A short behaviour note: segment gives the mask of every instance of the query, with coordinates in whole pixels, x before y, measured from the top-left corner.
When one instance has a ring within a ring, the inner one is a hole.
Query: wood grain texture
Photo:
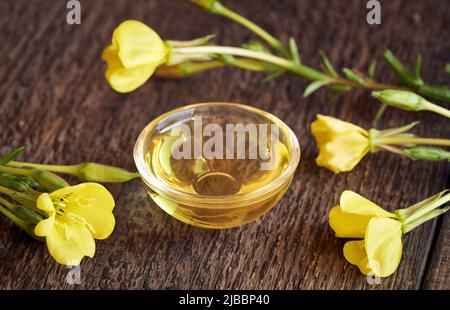
[[[117,199],[116,217],[117,227],[109,239],[97,243],[95,259],[85,259],[81,266],[82,284],[73,286],[65,282],[69,269],[55,263],[43,245],[32,240],[4,218],[0,218],[0,289],[7,289],[257,289],[405,289],[428,288],[449,289],[449,216],[438,225],[434,222],[427,223],[405,237],[403,259],[397,272],[377,285],[369,285],[357,269],[346,262],[342,254],[343,241],[335,238],[328,226],[327,214],[345,188],[358,192],[390,210],[407,206],[445,188],[450,169],[447,163],[416,162],[386,153],[370,155],[351,173],[335,175],[315,165],[316,148],[308,127],[318,113],[332,115],[370,128],[378,105],[363,91],[350,92],[332,105],[326,102],[327,92],[319,91],[307,99],[301,99],[307,82],[288,75],[264,84],[262,75],[229,68],[209,72],[182,80],[153,80],[134,93],[123,95],[113,92],[103,78],[105,66],[100,57],[102,49],[109,43],[113,29],[124,19],[135,18],[149,24],[167,39],[190,39],[214,32],[218,43],[238,45],[254,37],[249,32],[222,18],[206,14],[183,1],[129,0],[82,0],[82,25],[67,26],[65,1],[39,0],[1,0],[0,5],[0,122],[1,154],[21,145],[28,146],[23,160],[64,164],[86,161],[97,161],[133,169],[132,151],[135,140],[143,127],[157,116],[169,110],[189,103],[211,101],[229,101],[252,105],[271,112],[286,122],[298,136],[302,149],[302,160],[291,187],[278,206],[258,221],[238,228],[219,231],[198,229],[174,220],[151,201],[138,181],[123,185],[109,186]],[[223,0],[225,4],[247,16],[286,42],[291,35],[298,40],[303,61],[319,67],[318,50],[325,50],[337,67],[352,66],[364,70],[373,58],[389,47],[402,59],[412,62],[416,53],[422,53],[424,61],[423,77],[432,83],[449,84],[450,79],[443,74],[443,65],[450,60],[450,3],[446,1],[382,1],[382,25],[369,27],[365,20],[365,1]],[[403,125],[414,120],[422,121],[418,133],[425,136],[450,137],[450,127],[444,118],[428,113],[408,113],[391,109],[387,111],[377,127],[384,128]],[[393,82],[393,76],[380,64],[377,74],[380,79]]]

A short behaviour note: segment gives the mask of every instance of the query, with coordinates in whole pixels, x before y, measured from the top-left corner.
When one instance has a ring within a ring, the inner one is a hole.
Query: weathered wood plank
[[[81,267],[82,282],[79,288],[282,289],[339,288],[367,289],[418,288],[423,284],[427,288],[450,288],[448,258],[448,216],[437,229],[434,223],[428,223],[405,238],[403,260],[397,272],[377,286],[368,285],[364,276],[344,260],[342,252],[343,241],[334,237],[327,224],[327,214],[344,189],[353,189],[389,209],[406,206],[444,189],[450,169],[446,163],[413,162],[390,154],[379,154],[367,157],[353,172],[336,176],[314,164],[316,152],[309,125],[317,113],[330,114],[369,128],[378,106],[364,92],[352,92],[333,104],[326,103],[326,94],[322,90],[305,100],[301,96],[307,82],[288,75],[264,84],[262,75],[231,69],[218,70],[183,80],[154,80],[134,93],[124,96],[113,92],[103,79],[104,65],[100,59],[102,48],[109,43],[113,28],[126,18],[140,19],[155,28],[164,38],[188,39],[215,32],[219,43],[236,45],[253,37],[248,32],[226,20],[201,12],[182,1],[128,0],[106,1],[82,1],[83,18],[80,26],[66,25],[64,1],[39,0],[31,1],[7,0],[0,3],[1,44],[0,49],[0,154],[16,146],[26,145],[28,150],[24,160],[58,163],[73,163],[90,160],[119,165],[132,169],[132,147],[141,129],[157,115],[188,103],[208,101],[232,101],[251,105],[270,111],[285,121],[299,137],[302,148],[302,160],[291,188],[276,208],[257,222],[234,229],[219,231],[197,229],[174,220],[150,201],[139,182],[110,187],[117,198],[117,229],[108,240],[97,243],[97,256],[92,260],[85,260]],[[351,66],[363,69],[388,46],[402,58],[412,62],[417,51],[423,54],[425,79],[436,83],[450,83],[441,70],[450,52],[449,29],[450,4],[444,1],[383,1],[383,18],[381,26],[368,26],[365,20],[365,1],[346,1],[223,1],[285,40],[291,35],[297,39],[305,62],[319,66],[318,49],[325,50],[338,67]],[[5,219],[0,218],[0,288],[75,288],[64,281],[69,270],[56,264],[48,255],[44,246],[30,239]],[[422,125],[417,131],[422,135],[449,137],[450,128],[442,117],[426,113],[411,113],[389,110],[378,126],[383,128],[420,120]],[[392,76],[380,65],[381,78],[393,81]],[[437,237],[432,258],[428,260],[435,233]]]

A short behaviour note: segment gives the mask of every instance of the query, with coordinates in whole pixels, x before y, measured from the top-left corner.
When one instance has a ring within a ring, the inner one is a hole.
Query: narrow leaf
[[[327,73],[334,77],[338,77],[338,75],[336,71],[330,61],[326,54],[322,51],[320,51],[319,54],[323,64]]]
[[[416,79],[420,79],[420,74],[422,61],[422,57],[421,54],[418,54],[416,58],[414,69],[414,75]]]
[[[270,49],[261,42],[256,40],[252,40],[242,45],[242,47],[253,51],[260,52],[266,54],[271,54],[271,53]]]
[[[4,157],[0,159],[0,165],[4,165],[8,164],[8,163],[16,158],[25,148],[26,147],[19,147]]]
[[[383,103],[382,103],[379,108],[377,112],[376,113],[375,118],[375,122],[379,121],[384,113],[388,106],[387,104]]]
[[[378,61],[374,60],[370,63],[368,71],[369,77],[373,80],[375,78],[375,74],[377,62]]]
[[[323,86],[329,83],[329,82],[324,80],[321,80],[313,82],[312,83],[308,85],[308,86],[305,90],[303,96],[304,98],[309,96],[310,95],[314,92],[316,91]]]
[[[364,84],[364,80],[359,76],[352,70],[348,68],[344,68],[343,71],[347,79],[348,79],[356,83],[360,84]]]
[[[333,93],[326,99],[327,104],[328,103],[332,103],[336,101],[342,94],[343,93],[337,92]]]
[[[273,80],[285,73],[285,70],[283,69],[276,69],[278,70],[274,70],[262,81],[267,82]]]
[[[423,82],[420,78],[418,79],[410,73],[410,72],[395,56],[390,50],[388,50],[383,53],[383,58],[387,64],[388,64],[391,69],[400,80],[402,82],[404,82],[411,85],[418,86],[419,86],[423,84]]]
[[[297,44],[294,38],[291,37],[289,41],[289,44],[291,56],[293,61],[295,65],[300,65],[301,63]]]

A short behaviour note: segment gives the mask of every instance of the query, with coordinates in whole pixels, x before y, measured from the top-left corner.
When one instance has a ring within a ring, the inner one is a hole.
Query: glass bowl
[[[200,103],[182,107],[168,112],[158,117],[145,127],[137,140],[134,150],[135,163],[150,196],[159,207],[178,220],[198,227],[218,229],[234,227],[256,220],[276,205],[289,187],[300,159],[300,148],[297,138],[290,128],[274,115],[253,107],[232,103]]]

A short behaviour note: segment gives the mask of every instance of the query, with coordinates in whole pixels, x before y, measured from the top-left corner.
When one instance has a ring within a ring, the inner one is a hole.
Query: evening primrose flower
[[[113,197],[102,185],[95,183],[83,183],[75,186],[66,187],[50,193],[42,193],[38,198],[36,203],[38,209],[45,212],[48,217],[39,222],[36,226],[34,232],[39,237],[45,237],[48,249],[51,255],[58,263],[66,265],[79,265],[84,256],[93,257],[95,253],[95,244],[94,239],[106,239],[113,231],[115,224],[115,219],[112,212],[115,205]]]
[[[311,131],[317,143],[319,154],[316,160],[317,165],[324,167],[336,173],[351,171],[362,159],[369,152],[373,153],[383,150],[389,151],[412,159],[433,160],[449,160],[450,153],[442,149],[431,147],[423,147],[420,145],[433,145],[450,146],[450,140],[418,137],[408,131],[418,124],[417,121],[402,127],[379,130],[374,128],[367,130],[355,125],[329,116],[317,115],[317,120],[311,124]]]
[[[369,151],[369,147],[370,143],[368,131],[360,127],[329,116],[325,116],[319,114],[316,121],[311,124],[311,131],[317,142],[319,150],[319,155],[316,159],[317,165],[327,168],[336,173],[352,170]]]
[[[352,241],[348,241],[344,246],[343,252],[347,261],[353,265],[357,265],[361,272],[367,275],[371,273],[380,277],[386,277],[394,273],[399,266],[402,254],[402,224],[396,219],[374,217],[369,220],[364,238],[364,240]]]
[[[411,231],[425,222],[446,212],[449,208],[440,208],[450,200],[450,194],[444,191],[405,209],[399,209],[392,213],[387,211],[360,195],[351,191],[344,191],[341,196],[339,205],[331,209],[329,216],[329,224],[335,233],[336,237],[362,239],[346,242],[343,249],[345,259],[350,263],[357,266],[363,274],[386,277],[394,273],[399,266],[402,254],[402,235]]]
[[[364,238],[369,221],[374,217],[387,218],[395,218],[396,215],[385,210],[369,200],[354,192],[346,190],[342,193],[340,199],[340,204],[332,209],[329,214],[329,223],[332,229],[334,230],[336,237],[343,238]]]
[[[134,20],[126,20],[119,25],[113,33],[112,42],[103,52],[102,57],[108,64],[108,68],[106,72],[106,79],[114,90],[122,93],[131,92],[145,83],[152,75],[158,66],[168,61],[169,49],[165,42],[159,36],[156,32],[142,22]]]

